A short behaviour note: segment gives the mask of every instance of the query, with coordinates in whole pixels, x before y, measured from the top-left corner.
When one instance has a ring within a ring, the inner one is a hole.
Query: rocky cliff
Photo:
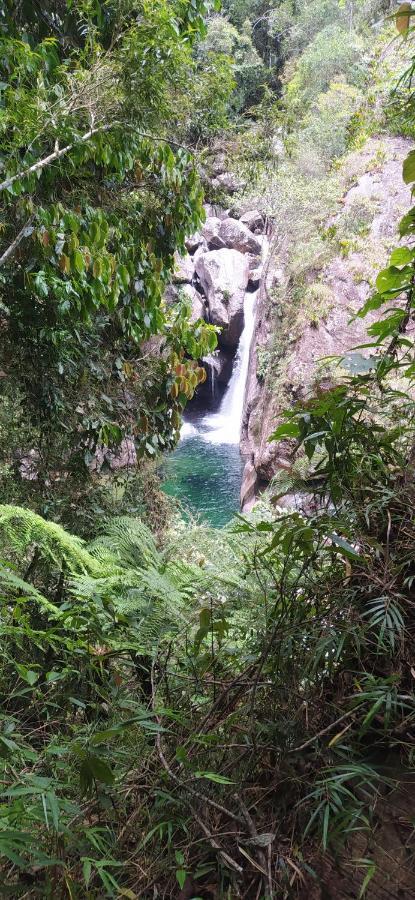
[[[362,149],[348,155],[341,168],[340,177],[341,192],[336,205],[321,232],[326,243],[324,257],[297,279],[290,258],[292,251],[280,226],[271,238],[268,258],[263,273],[257,306],[256,335],[252,347],[243,418],[242,450],[247,459],[242,489],[242,505],[245,510],[252,506],[256,495],[281,469],[290,469],[290,447],[283,443],[269,443],[268,438],[277,425],[280,412],[293,401],[307,397],[317,382],[338,377],[339,368],[321,361],[328,357],[343,356],[352,348],[367,341],[366,330],[372,319],[353,318],[373,289],[376,272],[385,263],[390,250],[396,243],[398,221],[410,204],[410,193],[402,180],[402,162],[408,151],[409,142],[402,138],[383,137],[370,139]],[[353,355],[348,355],[343,365],[353,367]]]

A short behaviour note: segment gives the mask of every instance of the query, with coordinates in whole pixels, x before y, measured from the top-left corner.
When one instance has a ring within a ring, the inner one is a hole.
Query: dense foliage
[[[165,311],[162,297],[173,267],[175,250],[183,249],[185,236],[196,228],[203,214],[201,192],[192,155],[175,141],[170,122],[177,121],[176,133],[180,133],[181,100],[193,72],[192,48],[205,4],[143,3],[58,3],[38,14],[29,4],[2,7],[1,138],[1,307],[3,391],[2,414],[8,447],[4,479],[18,480],[28,452],[32,454],[29,477],[20,481],[21,493],[45,509],[45,494],[58,515],[57,483],[85,482],[96,448],[116,447],[128,436],[140,457],[174,444],[183,406],[203,374],[196,360],[215,345],[215,333],[202,323],[190,328],[187,308]],[[156,334],[158,342],[150,353],[146,342]]]
[[[415,706],[412,648],[414,633],[414,424],[415,206],[403,217],[393,251],[360,315],[377,312],[365,346],[354,353],[361,373],[318,386],[314,396],[289,408],[271,439],[290,444],[293,467],[274,483],[272,500],[220,532],[174,520],[155,536],[142,516],[95,517],[90,543],[52,520],[77,521],[77,510],[91,484],[91,467],[129,436],[137,453],[151,455],[174,442],[183,406],[202,376],[197,359],[215,345],[215,331],[201,322],[191,325],[185,308],[165,309],[162,298],[176,251],[200,221],[202,196],[191,155],[178,143],[209,139],[226,109],[233,77],[246,98],[259,84],[245,71],[274,39],[276,16],[287,9],[261,0],[223,4],[230,21],[213,16],[206,32],[202,27],[203,1],[51,2],[2,4],[1,156],[2,160],[2,401],[0,409],[0,459],[4,501],[0,507],[1,670],[0,751],[0,893],[15,898],[263,898],[311,897],[314,887],[360,898],[385,887],[413,896],[413,821],[402,790],[413,782]],[[284,133],[293,137],[292,155],[279,175],[285,185],[308,178],[310,196],[317,183],[301,163],[301,141],[324,173],[345,148],[347,129],[369,75],[360,51],[361,32],[345,31],[344,6],[309,4],[297,12],[311,32],[290,30],[294,55],[285,75]],[[208,102],[210,85],[223,76],[223,89],[197,129],[184,98],[190,77],[207,63],[206,79],[191,88]],[[390,100],[411,130],[414,112],[413,63]],[[388,817],[396,807],[406,838],[392,859]],[[415,151],[404,160],[403,179],[412,190],[415,184]],[[341,123],[325,153],[315,150],[326,141],[333,107]],[[299,497],[300,510],[278,508],[283,493]]]

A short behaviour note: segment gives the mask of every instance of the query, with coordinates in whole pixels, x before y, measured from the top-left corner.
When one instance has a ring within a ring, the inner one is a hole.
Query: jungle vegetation
[[[405,851],[393,867],[381,841],[386,810],[402,806],[402,789],[413,784],[415,711],[414,678],[414,413],[415,207],[407,209],[392,253],[360,315],[379,311],[361,355],[368,365],[287,409],[271,439],[290,442],[293,458],[307,459],[307,475],[284,486],[306,498],[302,512],[280,508],[277,485],[256,512],[219,531],[184,521],[162,504],[152,478],[151,459],[176,443],[183,408],[203,376],[198,360],[217,343],[215,330],[201,321],[191,324],[186,305],[168,310],[162,301],[177,252],[204,217],[197,156],[226,128],[234,135],[249,109],[257,124],[270,108],[289,135],[301,140],[303,118],[331,80],[338,47],[356,90],[363,89],[359,32],[351,33],[355,18],[366,28],[384,8],[311,0],[301,8],[259,0],[224,1],[222,13],[200,0],[55,0],[0,4],[1,42],[0,120],[1,190],[0,268],[1,386],[0,415],[1,541],[0,894],[14,898],[269,898],[309,897],[319,885],[369,898],[374,885],[388,884],[410,898],[413,886],[414,821],[404,812]],[[112,484],[96,478],[93,463],[129,438],[139,458],[132,490],[110,505],[102,497]],[[413,59],[403,78],[387,91],[396,129],[411,135],[414,121]],[[406,5],[397,15],[398,30],[411,43],[411,17]],[[406,185],[415,185],[415,151],[410,151],[402,171]]]

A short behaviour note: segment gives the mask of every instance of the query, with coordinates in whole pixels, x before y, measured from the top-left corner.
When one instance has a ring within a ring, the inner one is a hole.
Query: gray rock
[[[249,512],[255,504],[258,484],[258,476],[253,462],[250,458],[245,464],[242,483],[240,500],[241,504],[241,511],[245,513]]]
[[[240,221],[252,232],[256,234],[261,234],[264,230],[264,219],[262,215],[259,210],[253,210],[245,212],[240,218]]]
[[[212,174],[218,176],[222,174],[226,171],[227,164],[226,155],[225,153],[219,153],[213,160],[210,165],[210,167]]]
[[[205,294],[209,309],[209,319],[212,323],[222,327],[223,331],[219,337],[219,346],[235,350],[237,346],[243,327],[243,302],[248,282],[249,270],[248,260],[239,252],[233,249],[220,249],[211,251],[198,257],[196,264],[196,271]]]
[[[218,175],[212,182],[213,185],[221,188],[225,190],[229,193],[235,193],[242,190],[246,187],[246,182],[238,179],[237,176],[230,172],[226,172]]]
[[[194,276],[194,262],[190,255],[188,254],[182,257],[176,252],[175,255],[175,266],[173,276],[173,282],[177,284],[184,283],[190,283]]]
[[[202,230],[202,236],[207,243],[209,250],[225,248],[226,242],[219,236],[219,232],[221,225],[221,219],[215,216],[211,216],[207,218]]]
[[[197,320],[205,318],[206,314],[206,306],[202,296],[193,285],[188,284],[184,284],[181,289],[181,293],[191,302],[192,310],[190,320],[195,323]]]
[[[194,254],[198,248],[203,242],[203,237],[200,232],[196,232],[192,235],[191,235],[186,239],[185,244],[189,254]]]
[[[247,253],[255,255],[260,255],[262,250],[262,243],[257,236],[253,235],[251,231],[239,220],[227,218],[221,221],[218,233],[218,237],[222,242],[224,246],[237,250],[242,253]]]
[[[178,298],[178,288],[173,285],[168,285],[165,290],[164,295],[164,299],[167,306],[172,306],[177,302]]]
[[[248,281],[250,292],[258,289],[260,285],[263,269],[262,265],[250,269],[249,274],[249,283]]]

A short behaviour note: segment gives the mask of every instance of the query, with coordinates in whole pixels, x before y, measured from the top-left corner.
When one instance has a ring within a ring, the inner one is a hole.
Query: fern
[[[11,505],[0,505],[0,531],[3,536],[3,544],[8,547],[20,558],[32,547],[37,548],[42,556],[50,561],[59,568],[64,564],[69,571],[74,572],[80,571],[91,572],[98,571],[98,564],[85,547],[85,543],[81,539],[70,534],[60,525],[46,520],[31,510]]]
[[[226,615],[230,625],[239,633],[263,622],[263,608],[256,600],[259,586],[254,574],[247,574],[245,556],[247,537],[229,529],[220,533],[204,527],[191,528],[165,545],[164,549],[158,549],[151,532],[139,519],[120,517],[109,522],[105,533],[93,542],[88,549],[99,568],[99,573],[79,573],[72,581],[72,589],[76,596],[87,601],[98,598],[104,602],[112,602],[119,613],[130,618],[135,625],[141,652],[150,653],[165,637],[183,639],[193,625],[198,627],[200,609],[208,604],[222,606],[226,596]]]
[[[21,600],[25,598],[35,601],[37,605],[49,613],[59,616],[60,612],[58,608],[40,593],[34,586],[18,576],[7,564],[3,563],[0,566],[0,586],[5,595],[3,599],[7,600],[11,597],[18,595]]]

